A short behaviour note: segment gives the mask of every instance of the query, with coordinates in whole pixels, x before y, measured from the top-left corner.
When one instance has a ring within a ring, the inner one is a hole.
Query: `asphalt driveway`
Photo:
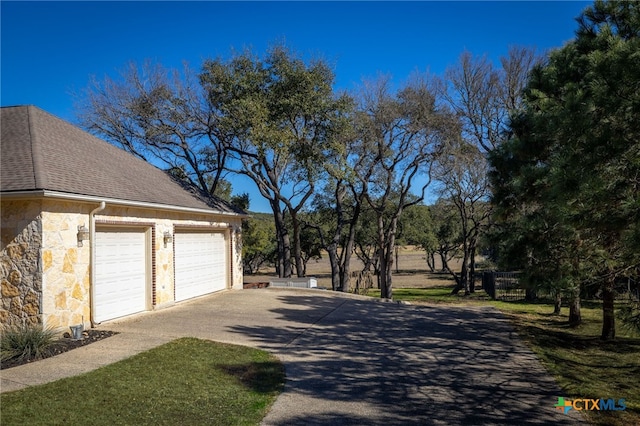
[[[490,308],[401,305],[324,291],[260,289],[224,292],[125,320],[106,323],[98,327],[121,333],[102,341],[39,362],[2,371],[2,391],[9,391],[88,371],[183,336],[189,336],[262,348],[276,354],[285,364],[287,380],[284,390],[265,419],[263,425],[396,425],[409,424],[432,425],[507,425],[580,424],[581,418],[576,413],[564,414],[553,407],[559,396],[563,396],[556,384],[497,310]]]

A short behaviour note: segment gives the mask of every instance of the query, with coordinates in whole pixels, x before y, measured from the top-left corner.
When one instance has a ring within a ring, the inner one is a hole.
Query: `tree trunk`
[[[569,324],[571,327],[575,327],[581,324],[581,315],[580,292],[580,288],[579,286],[575,289],[574,289],[571,295],[569,306]]]
[[[385,281],[386,283],[386,294],[385,298],[389,299],[393,299],[392,276],[394,260],[394,253],[396,253],[397,255],[395,239],[397,228],[398,218],[402,210],[399,210],[396,215],[390,221],[388,230],[383,234],[384,236],[383,252],[380,254],[385,256],[386,266],[386,270],[380,273],[386,275]]]
[[[430,272],[435,272],[435,254],[433,253],[427,253],[426,256],[426,261],[429,268]]]
[[[461,278],[463,286],[465,296],[469,295],[469,261],[468,256],[463,263],[462,268],[461,274]]]
[[[390,247],[382,248],[382,253],[380,253],[380,268],[379,279],[381,279],[380,285],[381,293],[381,298],[393,299],[392,279],[393,259],[393,251]]]
[[[379,253],[378,257],[379,259],[380,270],[377,276],[378,278],[378,286],[381,292],[381,298],[389,298],[388,294],[389,294],[388,284],[387,279],[387,261],[384,255],[384,247],[378,247]]]
[[[332,290],[337,291],[340,286],[341,269],[340,260],[338,253],[339,239],[341,232],[341,219],[338,215],[337,225],[331,243],[327,244],[323,233],[320,227],[316,225],[309,225],[317,230],[319,238],[321,242],[322,247],[324,247],[328,254],[331,271],[331,276]],[[305,263],[305,276],[306,274],[306,261]]]
[[[283,256],[282,254],[283,262],[283,277],[292,277],[291,250],[289,236],[288,232],[285,230],[283,237],[283,245],[282,243],[283,251]]]
[[[474,243],[471,252],[469,279],[469,292],[471,293],[475,293],[475,265],[476,245],[474,241]]]
[[[528,287],[526,288],[525,289],[525,300],[529,302],[531,302],[535,301],[537,297],[535,289]]]
[[[281,279],[284,275],[283,274],[284,267],[282,254],[283,252],[283,246],[282,244],[281,233],[277,224],[276,227],[277,256],[276,254],[275,266],[276,273]]]
[[[304,262],[302,258],[301,242],[300,229],[300,224],[298,219],[297,214],[294,210],[290,210],[293,232],[294,247],[293,254],[294,259],[296,268],[297,276],[300,277],[304,277],[306,274]]]
[[[451,295],[456,295],[464,288],[464,284],[462,282],[461,276],[458,275],[450,269],[448,269],[448,271],[452,276],[453,277],[456,284],[452,290],[450,294]]]
[[[270,200],[271,207],[273,212],[278,242],[278,259],[276,267],[276,271],[280,278],[291,277],[292,272],[291,263],[291,251],[289,235],[286,227],[284,215],[277,200]]]
[[[395,229],[391,229],[386,236],[382,214],[379,214],[378,219],[378,259],[380,267],[380,271],[378,275],[378,280],[381,293],[381,298],[392,299],[392,279],[393,257],[395,245],[395,241],[394,237],[395,233]],[[391,228],[393,228],[393,224],[390,224]]]
[[[601,340],[611,340],[615,339],[615,326],[614,303],[615,296],[614,291],[615,277],[611,273],[605,282],[602,289],[603,305],[603,322]]]
[[[327,250],[330,264],[331,268],[331,274],[332,290],[337,291],[339,290],[340,282],[340,274],[341,272],[337,253],[337,249],[336,245],[332,244],[327,248]]]
[[[560,315],[561,312],[562,296],[560,291],[556,291],[554,303],[554,308],[553,315]]]
[[[468,271],[468,249],[464,249],[464,255],[461,270],[459,277],[453,274],[456,279],[456,285],[452,291],[450,295],[457,295],[463,289],[465,295],[469,295],[468,276],[469,272]]]
[[[339,286],[338,291],[346,292],[350,292],[351,288],[350,265],[350,258],[349,260],[345,260],[340,268],[339,281]]]
[[[350,221],[348,238],[343,249],[341,272],[340,280],[341,286],[341,290],[348,293],[351,289],[350,282],[350,263],[352,254],[354,250],[356,231],[359,219],[361,208],[361,204],[362,200],[360,199],[356,204]]]
[[[447,259],[446,252],[445,252],[441,250],[439,253],[441,258],[441,266],[442,264],[441,270],[442,272],[446,272],[450,270]]]
[[[343,250],[343,254],[340,268],[339,283],[339,290],[343,292],[350,292],[350,263],[353,244],[348,244]]]
[[[373,253],[373,257],[369,260],[368,267],[369,268],[373,267],[374,273],[376,276],[380,275],[381,271],[381,266],[379,256],[379,250],[377,250]]]

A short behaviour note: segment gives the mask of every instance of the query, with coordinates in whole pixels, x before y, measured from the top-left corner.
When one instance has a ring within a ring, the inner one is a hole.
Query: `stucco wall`
[[[0,324],[19,325],[25,323],[39,323],[43,320],[40,315],[42,299],[41,260],[40,249],[42,237],[40,210],[41,203],[37,201],[11,201],[1,200],[0,209],[2,213],[1,230],[0,274],[2,302],[0,306]]]

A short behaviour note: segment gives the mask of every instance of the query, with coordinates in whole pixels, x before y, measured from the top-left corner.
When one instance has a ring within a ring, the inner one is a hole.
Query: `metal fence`
[[[545,298],[551,298],[551,295],[543,290],[528,290],[520,283],[519,272],[506,272],[486,271],[482,273],[482,288],[492,299],[497,300],[514,301],[532,299],[540,297]],[[616,298],[620,300],[640,300],[640,280],[637,278],[625,278],[619,280],[616,284]],[[591,288],[586,290],[583,289],[582,298],[597,300],[602,298],[600,286],[591,286]]]
[[[485,271],[482,276],[482,286],[486,293],[489,294],[492,299],[499,300],[510,301],[525,300],[527,296],[527,290],[521,285],[518,272],[507,272]]]

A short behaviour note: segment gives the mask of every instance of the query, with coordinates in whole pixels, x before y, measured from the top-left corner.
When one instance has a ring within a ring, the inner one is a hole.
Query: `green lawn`
[[[256,349],[189,338],[183,338],[86,374],[35,387],[0,395],[1,425],[102,425],[201,424],[230,425],[256,425],[260,422],[284,385],[284,370],[282,364],[269,353]]]
[[[626,411],[587,411],[589,421],[599,425],[640,425],[640,339],[624,332],[621,327],[617,327],[617,339],[612,342],[600,341],[602,311],[599,302],[584,302],[582,309],[583,324],[576,328],[568,327],[568,308],[564,308],[560,316],[552,315],[553,305],[543,303],[511,302],[493,301],[481,290],[470,296],[450,296],[451,287],[423,289],[394,289],[394,299],[419,303],[493,305],[505,314],[513,323],[521,336],[538,356],[549,371],[553,374],[568,398],[602,398],[625,399],[627,407]],[[379,291],[372,291],[368,294],[379,298]]]

